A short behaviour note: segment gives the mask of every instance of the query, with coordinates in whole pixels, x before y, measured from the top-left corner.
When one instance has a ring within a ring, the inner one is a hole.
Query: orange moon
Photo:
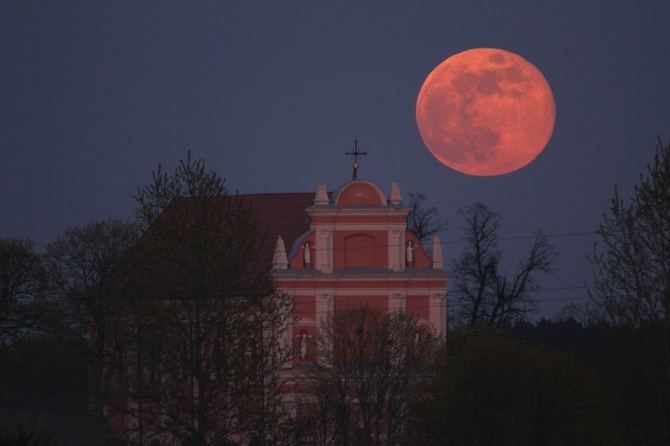
[[[553,95],[547,81],[538,69],[520,56],[503,50],[487,48],[467,50],[448,58],[430,73],[420,91],[416,106],[416,117],[419,131],[426,146],[437,159],[445,165],[465,174],[481,176],[492,176],[506,174],[522,168],[534,160],[544,149],[552,134],[555,121],[555,105]]]

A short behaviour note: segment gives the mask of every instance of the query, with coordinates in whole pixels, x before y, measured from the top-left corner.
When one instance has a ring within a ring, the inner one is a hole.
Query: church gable
[[[334,202],[335,206],[386,206],[387,202],[383,192],[375,185],[367,181],[357,180],[359,181],[353,181],[344,186],[340,192],[334,197]]]
[[[393,182],[387,199],[381,189],[373,183],[363,180],[354,180],[341,187],[329,199],[323,182],[320,183],[311,207],[306,208],[309,224],[309,230],[299,237],[291,247],[287,262],[277,264],[287,264],[288,269],[318,271],[324,273],[361,268],[400,272],[410,268],[442,268],[441,259],[439,265],[425,252],[419,240],[407,230],[406,219],[409,209],[403,206],[397,184]]]

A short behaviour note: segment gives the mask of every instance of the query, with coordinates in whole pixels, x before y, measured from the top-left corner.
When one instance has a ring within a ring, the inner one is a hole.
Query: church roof
[[[296,239],[309,230],[309,223],[306,209],[314,204],[314,191],[309,193],[276,193],[239,195],[257,211],[257,215],[261,222],[263,232],[267,235],[267,239],[274,249],[274,244],[280,235],[284,241],[286,247],[291,247]]]

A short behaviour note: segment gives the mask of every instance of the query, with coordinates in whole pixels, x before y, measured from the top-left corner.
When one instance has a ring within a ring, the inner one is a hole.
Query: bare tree
[[[313,359],[314,367],[308,376],[310,391],[309,396],[303,403],[307,413],[303,420],[308,424],[307,432],[314,444],[327,445],[344,445],[357,444],[364,445],[399,444],[405,432],[405,425],[409,415],[409,402],[415,398],[433,347],[435,339],[432,331],[419,323],[418,319],[401,312],[387,313],[364,306],[339,311],[329,315],[316,336],[316,351]]]
[[[34,250],[31,240],[6,239],[0,238],[0,345],[12,343],[30,333],[36,329],[46,310],[46,302],[43,295],[44,281],[44,270],[40,256]]]
[[[541,272],[546,273],[550,271],[550,266],[556,255],[552,247],[540,233],[536,235],[528,254],[518,262],[515,272],[509,276],[501,270],[502,252],[497,245],[498,237],[497,233],[501,225],[502,217],[480,202],[459,210],[465,221],[464,230],[464,238],[467,243],[465,250],[455,262],[453,269],[454,273],[453,312],[456,320],[469,325],[484,323],[491,325],[501,325],[537,311],[537,304],[531,295],[537,288],[535,275]]]
[[[609,212],[604,215],[598,231],[602,244],[596,242],[590,259],[594,267],[594,283],[589,291],[599,316],[616,325],[636,330],[636,336],[623,340],[632,351],[645,352],[645,360],[652,364],[655,371],[649,373],[648,382],[652,383],[645,403],[652,437],[646,441],[659,444],[667,444],[670,439],[670,172],[670,144],[664,146],[659,137],[653,164],[647,165],[647,176],[640,175],[640,184],[635,187],[632,199],[627,203],[619,197],[616,187]],[[639,340],[639,344],[632,343]]]
[[[126,334],[137,341],[129,348],[129,373],[116,388],[115,408],[135,423],[136,433],[128,433],[130,440],[141,442],[145,431],[157,432],[174,442],[178,439],[197,446],[221,444],[236,438],[263,444],[276,444],[287,419],[279,400],[280,385],[274,365],[284,363],[290,352],[279,343],[292,313],[291,298],[276,290],[269,274],[271,259],[254,208],[240,197],[228,195],[223,180],[215,172],[206,170],[204,160],[192,160],[190,152],[171,175],[162,172],[160,165],[150,184],[138,190],[136,214],[146,232],[133,252],[132,302],[143,302],[134,314],[142,314],[135,332]],[[153,310],[148,314],[140,311],[147,306]]]
[[[424,206],[427,199],[426,195],[421,193],[410,193],[408,207],[411,209],[406,218],[407,222],[407,227],[410,232],[417,236],[421,242],[428,240],[434,235],[447,228],[448,224],[441,216],[437,208],[433,206],[429,207]]]
[[[641,182],[634,190],[634,195],[629,204],[620,199],[616,187],[609,213],[604,215],[598,231],[603,244],[595,244],[591,261],[595,268],[595,274],[592,295],[612,322],[638,324],[644,321],[663,322],[670,325],[670,144],[665,147],[659,139],[653,164],[647,166],[649,176],[640,178]]]
[[[205,198],[222,197],[227,195],[227,190],[225,186],[225,180],[212,170],[206,170],[204,160],[200,159],[192,160],[192,152],[188,151],[186,160],[180,160],[178,166],[172,175],[163,171],[161,162],[156,171],[152,172],[152,182],[142,187],[138,187],[138,194],[133,196],[138,204],[135,215],[141,230],[147,230],[176,198]]]
[[[109,370],[113,369],[113,356],[108,355],[106,348],[110,334],[119,329],[119,324],[122,318],[120,294],[121,281],[118,272],[122,261],[137,239],[137,230],[135,224],[119,219],[110,219],[91,223],[85,226],[68,227],[56,240],[47,246],[45,257],[45,264],[48,270],[51,291],[60,301],[66,318],[65,322],[71,330],[83,339],[87,339],[90,346],[90,379],[93,413],[102,419],[105,396],[108,390]]]

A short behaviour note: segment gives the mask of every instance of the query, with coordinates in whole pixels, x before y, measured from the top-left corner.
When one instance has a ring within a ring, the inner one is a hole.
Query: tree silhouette
[[[641,175],[639,184],[635,186],[632,198],[627,202],[620,198],[616,186],[609,212],[604,215],[598,231],[602,243],[596,242],[590,259],[594,267],[594,284],[589,290],[597,315],[617,325],[639,328],[638,335],[646,334],[643,340],[638,337],[624,340],[628,346],[637,339],[641,342],[635,349],[648,352],[646,359],[654,363],[656,372],[650,375],[649,398],[647,411],[655,430],[650,442],[666,445],[670,440],[670,144],[665,147],[659,137],[653,163],[647,165],[647,176]]]
[[[137,227],[132,223],[117,219],[109,219],[90,223],[84,226],[69,227],[53,242],[48,245],[44,259],[48,271],[50,291],[59,302],[64,314],[65,323],[80,339],[88,341],[89,353],[91,404],[93,414],[98,417],[98,422],[103,423],[104,402],[108,389],[109,374],[115,367],[115,357],[108,354],[106,347],[112,334],[120,329],[123,317],[121,309],[123,305],[120,294],[121,281],[118,271],[122,261],[137,239]]]
[[[221,444],[234,438],[258,441],[262,444],[275,444],[286,420],[279,398],[278,374],[274,373],[275,365],[284,363],[290,352],[279,344],[292,312],[291,298],[276,290],[269,274],[271,260],[258,219],[252,206],[240,197],[228,195],[223,180],[216,172],[207,170],[203,159],[194,160],[189,153],[171,175],[162,172],[160,164],[149,185],[138,190],[136,215],[142,228],[148,228],[133,252],[129,291],[134,295],[127,309],[134,319],[133,330],[126,333],[128,371],[115,388],[115,409],[136,428],[127,434],[134,441],[152,440],[141,437],[148,432],[158,432],[165,438],[178,439],[197,446]]]
[[[324,324],[317,333],[312,369],[308,372],[305,384],[309,390],[303,406],[307,413],[299,420],[307,424],[306,434],[314,444],[361,445],[398,444],[403,441],[406,424],[410,414],[409,405],[417,397],[419,386],[424,376],[435,342],[434,333],[420,324],[418,319],[402,312],[387,313],[367,306],[357,306],[339,310],[327,316]]]
[[[433,206],[429,207],[424,206],[427,199],[426,195],[421,193],[410,193],[408,207],[411,209],[406,218],[407,224],[407,229],[416,236],[422,243],[426,240],[430,239],[432,236],[445,229],[448,225],[447,221],[443,220],[437,208]]]
[[[41,258],[34,250],[32,241],[7,238],[0,238],[0,345],[13,343],[38,329],[46,312],[49,303],[44,298],[43,290],[45,284],[44,280],[45,276]]]
[[[518,262],[515,272],[509,276],[502,271],[502,251],[497,247],[498,233],[502,219],[499,214],[490,210],[483,203],[476,203],[459,210],[465,221],[464,235],[467,245],[464,251],[454,264],[453,316],[456,321],[470,325],[482,323],[493,325],[503,325],[537,311],[537,305],[531,294],[538,288],[534,278],[537,273],[546,273],[550,271],[550,266],[556,255],[552,247],[540,233],[536,235],[528,254]]]

